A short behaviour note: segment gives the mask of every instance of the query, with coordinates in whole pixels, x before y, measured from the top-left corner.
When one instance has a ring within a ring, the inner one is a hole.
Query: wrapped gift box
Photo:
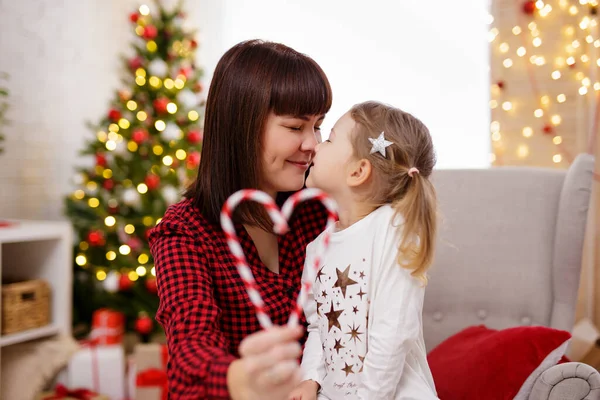
[[[135,375],[135,400],[166,400],[168,393],[166,368],[168,357],[167,346],[163,344],[152,343],[148,344],[139,344],[135,346],[134,353],[134,365],[129,372]]]
[[[125,319],[123,313],[108,309],[98,309],[93,313],[92,320],[92,330],[90,334],[90,338],[99,344],[106,345],[121,344],[123,341]]]
[[[58,382],[59,383],[69,388],[88,388],[95,392],[104,394],[110,400],[123,400],[125,397],[125,359],[123,345],[99,345],[92,341],[82,343],[81,347],[70,360],[66,370],[59,375]]]
[[[135,395],[136,391],[135,389],[136,379],[136,368],[134,354],[127,355],[126,366],[126,378],[125,397],[127,400],[131,400],[135,399]]]

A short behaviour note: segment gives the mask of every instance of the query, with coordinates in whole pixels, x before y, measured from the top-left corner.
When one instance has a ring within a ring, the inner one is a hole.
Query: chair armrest
[[[529,400],[557,400],[562,399],[585,400],[600,400],[600,373],[589,365],[577,362],[572,362],[555,365],[543,372],[536,381],[529,396]]]

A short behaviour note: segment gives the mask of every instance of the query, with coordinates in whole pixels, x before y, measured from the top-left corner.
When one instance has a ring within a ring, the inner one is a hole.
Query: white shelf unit
[[[0,283],[10,280],[44,279],[50,284],[51,323],[44,327],[6,335],[0,335],[0,362],[3,347],[58,334],[71,335],[72,307],[72,284],[73,280],[72,267],[73,255],[72,251],[73,235],[71,226],[68,222],[46,221],[8,220],[12,225],[5,227],[0,227]]]

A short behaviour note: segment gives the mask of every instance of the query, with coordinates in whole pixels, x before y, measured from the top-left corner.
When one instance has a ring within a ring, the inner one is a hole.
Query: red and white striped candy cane
[[[306,189],[298,192],[291,196],[284,204],[281,213],[271,197],[262,191],[250,189],[243,189],[231,195],[224,205],[220,216],[222,228],[226,235],[228,245],[236,261],[236,266],[246,288],[249,297],[255,308],[256,314],[262,329],[270,328],[273,324],[270,318],[266,313],[264,303],[257,287],[256,283],[241,246],[232,219],[233,211],[241,202],[251,200],[263,204],[274,223],[274,232],[281,235],[286,233],[289,227],[287,222],[291,216],[297,204],[308,199],[318,199],[325,205],[328,211],[328,227],[336,222],[337,216],[337,204],[323,192],[317,189]],[[289,324],[294,325],[298,323],[303,304],[306,300],[308,290],[312,287],[320,262],[322,252],[326,250],[329,243],[329,234],[326,232],[324,243],[314,262],[313,268],[310,268],[307,280],[303,282],[294,310],[290,316]]]
[[[307,268],[307,278],[302,281],[301,288],[293,311],[289,318],[288,325],[293,326],[297,325],[303,311],[303,307],[307,300],[308,293],[311,289],[316,277],[323,256],[329,245],[330,233],[330,227],[336,223],[337,217],[337,205],[335,201],[326,194],[320,190],[315,188],[309,188],[297,192],[286,200],[282,208],[282,213],[288,221],[295,208],[300,202],[311,199],[315,199],[321,201],[325,206],[328,212],[327,228],[326,228],[320,248],[317,249],[312,267]]]

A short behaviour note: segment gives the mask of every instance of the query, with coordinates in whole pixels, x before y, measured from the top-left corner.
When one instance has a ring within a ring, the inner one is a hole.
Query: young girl
[[[307,186],[320,188],[330,194],[339,205],[339,222],[331,232],[329,249],[320,265],[310,298],[314,299],[305,310],[309,334],[304,351],[302,366],[305,380],[291,393],[290,398],[306,400],[317,399],[361,399],[365,400],[390,399],[437,399],[434,383],[426,358],[422,324],[422,313],[427,270],[433,258],[436,229],[436,194],[429,178],[436,161],[431,136],[423,123],[408,113],[377,102],[366,102],[355,106],[337,121],[328,139],[317,146],[313,165],[307,180]],[[304,274],[310,268],[323,239],[323,233],[308,246]]]

